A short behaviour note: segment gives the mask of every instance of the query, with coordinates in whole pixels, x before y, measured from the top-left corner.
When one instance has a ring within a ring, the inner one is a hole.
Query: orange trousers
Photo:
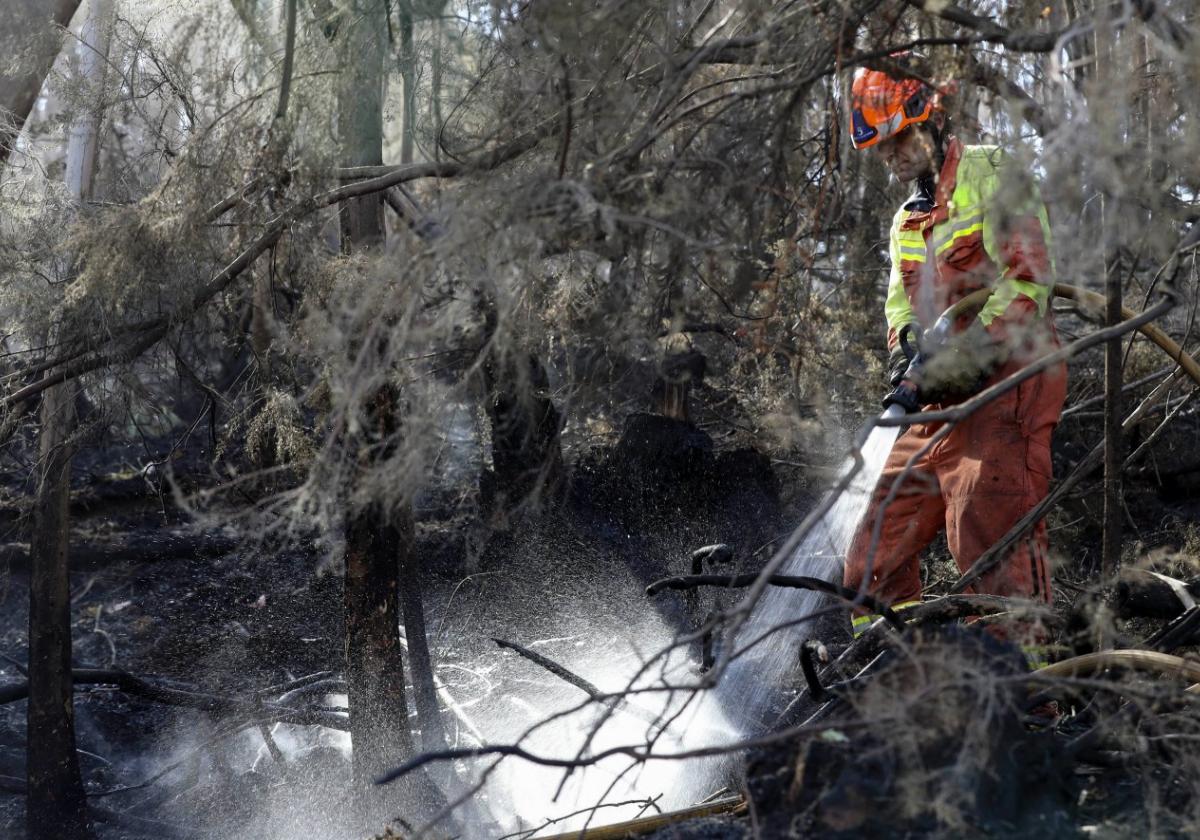
[[[1066,369],[1060,366],[1037,374],[975,412],[916,460],[892,501],[884,506],[887,495],[911,458],[926,445],[938,427],[932,424],[911,426],[899,436],[884,468],[875,496],[848,550],[843,581],[846,587],[863,591],[892,606],[918,601],[921,593],[920,553],[945,526],[949,550],[963,572],[1047,494],[1052,474],[1050,440],[1066,396]],[[1048,602],[1052,599],[1045,522],[1041,523],[969,591],[979,593],[1021,597]],[[879,543],[872,548],[874,526],[882,515]],[[996,381],[1012,371],[1003,370]]]

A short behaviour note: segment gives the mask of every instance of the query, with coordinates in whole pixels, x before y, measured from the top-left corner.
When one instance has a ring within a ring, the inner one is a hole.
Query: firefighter
[[[852,143],[856,149],[873,149],[898,181],[916,186],[914,194],[897,210],[890,231],[890,273],[885,305],[891,387],[915,385],[909,408],[940,409],[964,400],[1058,346],[1048,301],[1054,281],[1047,213],[1028,170],[997,146],[966,145],[953,135],[943,102],[946,91],[907,75],[862,68],[854,76],[851,101]],[[887,460],[873,503],[848,550],[843,582],[898,609],[920,602],[920,553],[944,526],[950,551],[963,572],[1048,493],[1051,471],[1050,441],[1067,393],[1065,366],[1059,365],[1033,376],[971,414],[915,462],[886,509],[883,500],[912,457],[927,444],[937,424],[914,424],[900,435]],[[974,586],[974,592],[1051,601],[1046,526],[1042,523]],[[971,292],[991,289],[981,310],[961,316],[945,348],[915,376],[899,339],[932,325],[945,309]],[[866,628],[872,617],[861,611],[852,619],[856,635]],[[903,66],[920,65],[919,56],[893,56]],[[876,545],[872,534],[879,516],[881,528]]]

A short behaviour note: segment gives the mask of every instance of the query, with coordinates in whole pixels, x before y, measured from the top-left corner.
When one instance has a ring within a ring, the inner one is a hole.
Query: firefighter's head
[[[894,76],[882,71],[860,68],[855,74],[851,94],[852,145],[857,149],[874,148],[897,180],[905,182],[936,173],[942,159],[942,147],[946,131],[946,117],[941,103],[942,92],[912,76]],[[899,54],[891,58],[900,66],[924,64],[923,59],[912,54]]]

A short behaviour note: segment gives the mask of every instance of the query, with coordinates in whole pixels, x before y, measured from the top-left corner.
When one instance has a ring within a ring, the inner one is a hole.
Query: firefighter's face
[[[936,158],[936,148],[931,134],[917,125],[909,125],[899,133],[881,141],[876,145],[877,153],[899,182],[907,183],[923,176],[935,174]]]

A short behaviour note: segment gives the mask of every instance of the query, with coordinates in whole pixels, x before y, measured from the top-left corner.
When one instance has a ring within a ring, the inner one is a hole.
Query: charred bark
[[[1123,374],[1122,343],[1121,337],[1115,337],[1105,345],[1104,412],[1104,446],[1102,568],[1106,585],[1113,582],[1120,567],[1122,536],[1122,509],[1121,472],[1123,459],[1122,444],[1121,394]],[[1108,268],[1105,287],[1106,301],[1105,324],[1110,327],[1122,322],[1122,293],[1119,267],[1115,263]]]
[[[661,356],[652,393],[655,414],[690,423],[690,407],[689,402],[692,386],[701,384],[705,373],[707,364],[705,356],[694,348],[686,334],[677,331],[660,340]]]
[[[555,498],[564,483],[564,470],[559,434],[562,423],[561,414],[547,395],[548,379],[544,366],[535,355],[518,352],[514,358],[493,351],[484,369],[488,393],[487,407],[492,436],[493,491],[484,493],[485,507],[499,513],[510,513],[529,501]]]
[[[412,750],[404,691],[405,686],[399,635],[398,552],[412,538],[411,525],[398,511],[387,512],[377,504],[352,519],[347,528],[344,600],[346,636],[346,675],[353,755],[353,776],[360,789],[370,786],[377,775],[410,755]]]
[[[74,425],[74,399],[70,385],[60,385],[47,390],[42,401],[40,449],[42,468],[34,511],[34,531],[31,538],[32,571],[30,584],[29,643],[29,696],[27,722],[28,833],[31,840],[72,840],[91,837],[75,744],[71,652],[72,648],[68,562],[70,469],[72,457],[70,432]]]
[[[346,526],[344,601],[347,683],[355,785],[371,812],[375,777],[411,754],[412,747],[407,712],[399,626],[399,557],[411,550],[413,527],[408,503],[390,504],[377,498],[350,516]],[[338,101],[338,128],[344,166],[381,166],[383,131],[382,108],[387,14],[385,0],[355,0],[346,7],[337,36],[343,68]],[[395,449],[399,425],[399,395],[392,385],[382,385],[367,396],[363,431],[353,444],[365,460],[384,458]],[[381,197],[378,193],[344,200],[340,207],[342,246],[345,252],[376,249],[384,239]],[[379,346],[375,364],[386,364],[386,346]]]

